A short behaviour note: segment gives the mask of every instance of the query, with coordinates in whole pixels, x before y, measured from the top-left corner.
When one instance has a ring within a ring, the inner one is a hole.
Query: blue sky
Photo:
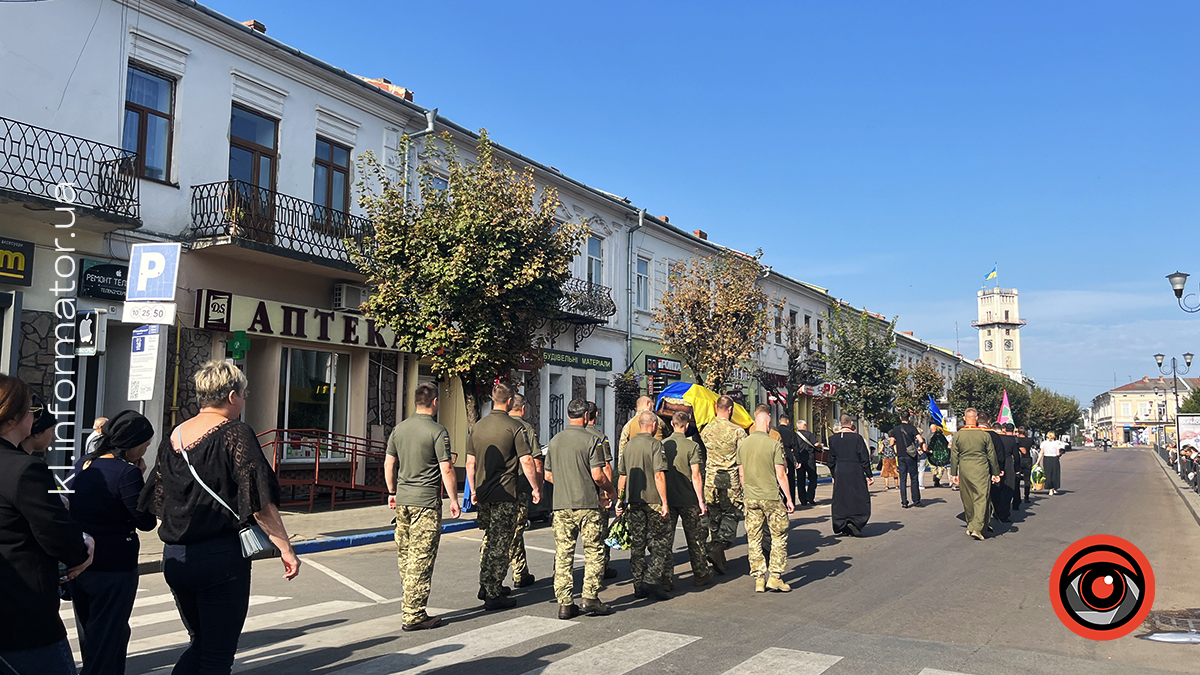
[[[1156,372],[1151,354],[1197,352],[1200,317],[1180,312],[1163,277],[1177,268],[1200,276],[1195,254],[1200,193],[1200,2],[857,2],[715,3],[693,2],[283,2],[276,0],[211,0],[206,4],[239,20],[262,20],[271,36],[353,72],[413,89],[417,101],[470,128],[485,127],[502,143],[593,186],[619,194],[686,229],[705,229],[713,240],[744,250],[763,247],[767,263],[856,305],[899,318],[899,328],[953,349],[957,321],[962,353],[976,357],[975,293],[996,263],[1001,284],[1021,291],[1025,371],[1041,383],[1086,401],[1113,384]]]

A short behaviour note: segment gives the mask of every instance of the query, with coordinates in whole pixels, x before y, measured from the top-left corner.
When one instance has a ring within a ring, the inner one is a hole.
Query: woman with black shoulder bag
[[[163,572],[192,641],[173,670],[173,674],[230,673],[249,604],[251,555],[272,544],[280,550],[286,579],[293,579],[301,569],[278,510],[279,484],[250,426],[239,420],[245,405],[247,379],[242,372],[230,363],[213,360],[196,373],[194,380],[201,409],[197,415],[179,425],[162,442],[154,468],[141,495],[140,508],[154,512],[160,520],[159,535],[165,545],[163,553]]]

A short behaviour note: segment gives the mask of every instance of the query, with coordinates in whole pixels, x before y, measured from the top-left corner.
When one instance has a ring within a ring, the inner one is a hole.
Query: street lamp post
[[[1191,294],[1185,295],[1185,287],[1189,274],[1178,271],[1167,276],[1181,309],[1188,313],[1195,313],[1200,312],[1200,297],[1196,294]]]
[[[1178,376],[1188,374],[1194,356],[1191,352],[1183,354],[1185,364],[1185,368],[1181,370],[1177,368],[1177,362],[1175,357],[1171,357],[1169,371],[1164,368],[1165,355],[1160,353],[1153,355],[1155,359],[1160,371],[1164,375],[1171,375],[1173,384],[1172,389],[1174,395],[1176,406],[1175,410],[1176,424],[1176,434],[1179,434],[1177,419],[1179,411]],[[1176,291],[1177,295],[1182,294],[1182,281],[1179,290]],[[1186,278],[1187,275],[1182,275]]]

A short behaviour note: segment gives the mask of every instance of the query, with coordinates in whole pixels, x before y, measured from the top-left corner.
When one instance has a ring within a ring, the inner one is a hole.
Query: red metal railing
[[[311,512],[318,494],[328,491],[331,509],[338,503],[381,503],[387,491],[383,472],[386,442],[314,429],[273,429],[258,435],[259,442],[271,462],[281,486],[291,490],[291,500],[283,503],[292,506],[307,503]],[[297,491],[307,486],[307,498],[297,496]],[[340,491],[343,498],[337,499]]]

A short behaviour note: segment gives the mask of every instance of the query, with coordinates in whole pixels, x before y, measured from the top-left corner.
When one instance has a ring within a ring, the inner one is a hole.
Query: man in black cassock
[[[1012,495],[1012,510],[1020,510],[1022,499],[1022,485],[1024,492],[1024,503],[1030,503],[1029,494],[1030,490],[1031,472],[1033,461],[1032,449],[1033,445],[1033,439],[1029,438],[1024,427],[1018,429],[1015,438],[1017,445],[1019,462],[1016,487]],[[1015,427],[1010,423],[1006,427],[1011,435]]]
[[[844,413],[840,419],[841,429],[828,440],[834,480],[831,516],[834,533],[861,537],[863,529],[870,518],[871,508],[869,485],[874,483],[869,451],[865,442],[855,429],[855,420]]]
[[[797,504],[810,505],[815,505],[815,495],[818,479],[816,453],[824,447],[814,433],[808,429],[806,421],[802,419],[797,422],[797,437],[800,442],[800,449],[797,456],[797,490],[800,494]]]
[[[787,465],[787,471],[789,482],[789,490],[796,505],[802,501],[797,497],[797,467],[800,442],[795,431],[790,426],[790,416],[786,413],[781,413],[778,418],[779,422],[776,429],[784,449],[784,454]]]
[[[1016,490],[1017,472],[1020,466],[1020,458],[1016,438],[1006,433],[999,423],[993,423],[992,428],[988,433],[992,436],[993,443],[996,449],[1001,475],[1000,482],[992,484],[991,493],[994,515],[1001,523],[1011,523],[1011,516],[1012,496]]]

